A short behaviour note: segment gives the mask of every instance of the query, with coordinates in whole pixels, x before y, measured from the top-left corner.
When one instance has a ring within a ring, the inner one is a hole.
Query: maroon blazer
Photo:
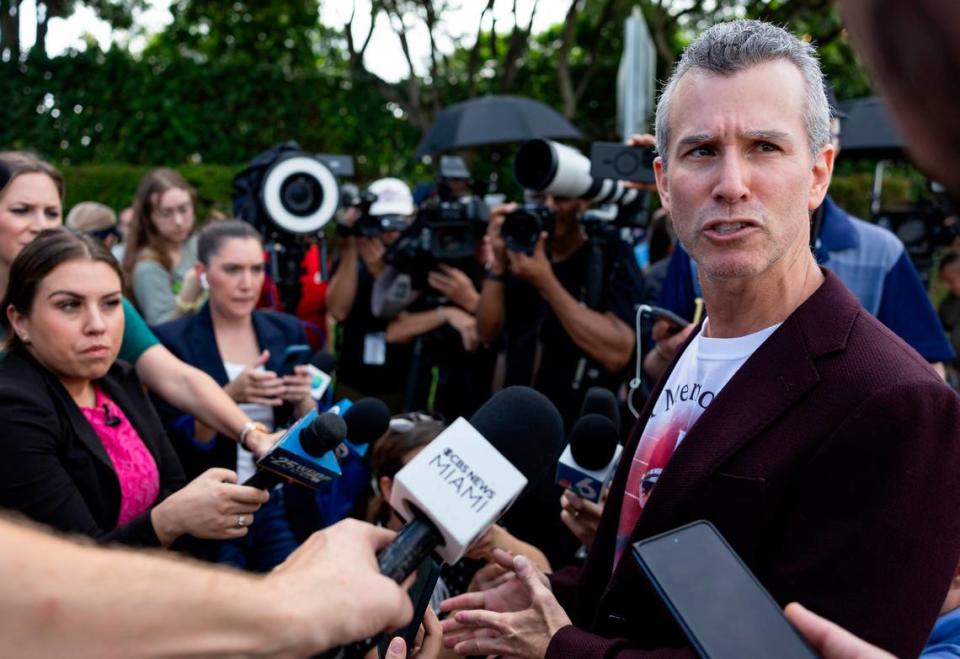
[[[690,430],[659,479],[632,536],[631,543],[699,519],[709,520],[717,527],[780,604],[796,601],[900,657],[916,656],[923,647],[943,601],[960,553],[960,400],[918,354],[862,308],[834,274],[824,270],[825,281],[743,365]],[[612,573],[615,537],[630,461],[666,375],[649,399],[628,442],[589,557],[583,568],[563,570],[552,577],[553,590],[574,622],[554,635],[546,656],[567,659],[586,657],[689,657],[695,656],[628,551]]]

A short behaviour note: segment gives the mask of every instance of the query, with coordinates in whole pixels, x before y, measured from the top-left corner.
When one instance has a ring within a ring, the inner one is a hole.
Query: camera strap
[[[606,238],[595,236],[588,240],[588,256],[585,285],[582,291],[581,302],[590,310],[599,312],[599,308],[603,293],[603,288],[605,281],[605,259]],[[583,355],[578,361],[571,384],[573,391],[581,391],[584,377],[589,371],[598,372],[599,366],[595,360]]]

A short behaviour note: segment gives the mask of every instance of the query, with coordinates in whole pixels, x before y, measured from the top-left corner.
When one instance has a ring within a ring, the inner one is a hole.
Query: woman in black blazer
[[[182,468],[131,366],[115,362],[125,324],[121,304],[122,277],[116,261],[101,244],[61,228],[44,231],[14,259],[9,275],[12,282],[2,303],[6,328],[12,330],[6,344],[8,353],[0,365],[0,412],[4,419],[0,442],[0,506],[20,511],[33,519],[63,531],[83,533],[104,542],[167,547],[182,535],[214,539],[236,538],[245,535],[254,513],[267,498],[262,491],[233,484],[237,476],[226,470],[212,470],[186,485]]]

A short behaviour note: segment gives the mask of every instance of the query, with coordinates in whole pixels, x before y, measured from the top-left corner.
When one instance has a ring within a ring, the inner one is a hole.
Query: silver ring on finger
[[[238,514],[235,524],[235,528],[240,529],[245,527],[246,523],[245,516],[242,514]]]

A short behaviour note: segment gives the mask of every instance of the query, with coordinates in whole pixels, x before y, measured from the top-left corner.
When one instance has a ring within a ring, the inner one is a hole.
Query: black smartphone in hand
[[[633,544],[632,552],[634,557],[700,656],[706,659],[742,659],[748,657],[776,657],[780,659],[818,659],[785,616],[779,606],[711,523],[699,521]]]
[[[309,361],[311,354],[310,346],[303,344],[294,344],[286,347],[282,357],[282,364],[281,369],[278,375],[288,375],[293,374],[295,366],[305,364]]]

